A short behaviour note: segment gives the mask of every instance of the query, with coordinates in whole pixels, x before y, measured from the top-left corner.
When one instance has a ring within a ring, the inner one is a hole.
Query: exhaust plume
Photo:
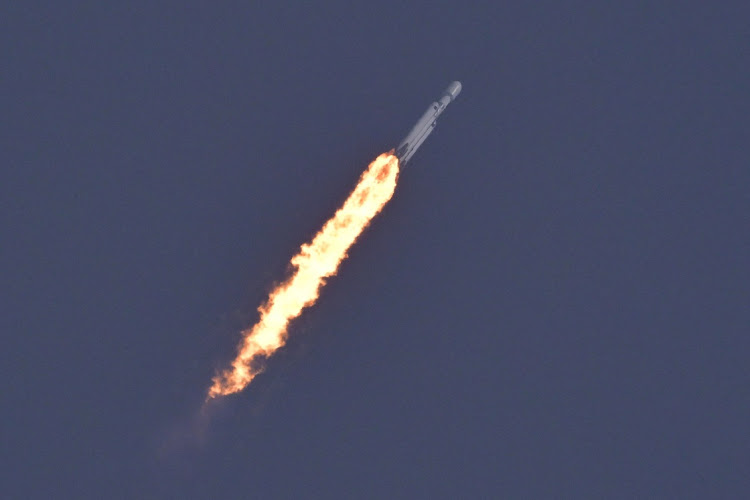
[[[291,263],[295,269],[293,275],[274,289],[265,303],[259,307],[260,319],[254,326],[243,331],[237,355],[229,368],[216,375],[208,392],[207,399],[242,391],[263,369],[259,362],[267,358],[286,343],[288,323],[301,314],[302,310],[315,302],[326,278],[336,274],[339,264],[347,255],[348,250],[372,219],[390,199],[394,193],[399,171],[399,161],[392,151],[381,155],[373,161],[361,176],[358,184],[342,206],[309,243],[302,245],[299,253],[292,258]]]

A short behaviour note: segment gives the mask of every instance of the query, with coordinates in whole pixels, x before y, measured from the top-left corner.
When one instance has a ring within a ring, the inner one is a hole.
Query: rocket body
[[[416,151],[436,126],[438,116],[444,111],[448,104],[454,100],[460,92],[462,87],[460,82],[454,80],[446,89],[439,100],[431,104],[422,116],[396,149],[395,155],[399,158],[399,162],[402,166],[408,162]]]

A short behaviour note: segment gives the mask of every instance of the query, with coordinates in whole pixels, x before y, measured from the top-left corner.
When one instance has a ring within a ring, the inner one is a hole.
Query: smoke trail
[[[357,185],[344,204],[313,239],[310,243],[302,245],[300,252],[290,260],[296,270],[292,276],[273,290],[265,304],[259,307],[260,319],[254,326],[243,331],[237,355],[230,367],[213,378],[213,383],[208,392],[208,399],[241,391],[263,370],[257,362],[268,357],[285,344],[289,322],[300,315],[301,311],[315,302],[326,278],[335,274],[340,263],[347,255],[347,251],[371,220],[391,198],[394,192],[399,171],[398,160],[391,152],[382,154],[372,162],[362,175]]]

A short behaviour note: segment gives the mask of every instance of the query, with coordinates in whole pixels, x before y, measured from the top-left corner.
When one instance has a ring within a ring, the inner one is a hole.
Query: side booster
[[[395,154],[399,159],[401,166],[406,164],[436,126],[438,116],[444,111],[448,104],[454,100],[461,91],[463,85],[458,81],[453,81],[446,89],[439,100],[431,104],[409,133],[401,142],[397,148]]]

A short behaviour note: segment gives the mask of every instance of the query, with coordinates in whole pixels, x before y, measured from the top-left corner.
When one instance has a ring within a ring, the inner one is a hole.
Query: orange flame
[[[347,255],[348,250],[372,219],[390,199],[394,192],[399,171],[398,160],[392,153],[383,153],[371,163],[344,204],[313,239],[309,244],[302,245],[300,252],[290,260],[296,270],[292,276],[272,290],[266,303],[259,307],[260,319],[254,326],[242,332],[243,338],[239,346],[237,356],[229,368],[213,378],[213,383],[208,392],[208,399],[241,391],[262,371],[258,361],[268,357],[285,344],[289,322],[301,314],[302,310],[315,302],[326,278],[335,274],[340,263]]]

